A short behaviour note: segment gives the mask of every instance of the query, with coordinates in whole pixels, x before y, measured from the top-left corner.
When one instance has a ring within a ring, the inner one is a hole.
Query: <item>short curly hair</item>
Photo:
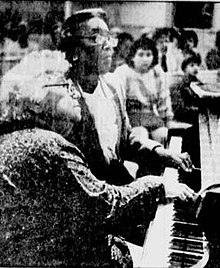
[[[181,68],[184,72],[186,68],[190,63],[194,63],[200,65],[201,65],[201,57],[199,53],[191,52],[191,53],[188,57],[184,59],[181,65]]]
[[[158,64],[158,51],[157,49],[154,41],[146,37],[140,37],[140,38],[136,40],[133,44],[130,49],[130,52],[126,60],[126,62],[129,66],[134,68],[134,66],[133,59],[138,49],[149,50],[151,50],[153,54],[153,58],[152,67],[153,67]]]
[[[180,48],[183,49],[185,48],[186,41],[190,39],[192,39],[194,43],[194,47],[197,47],[198,46],[198,42],[199,42],[197,33],[193,30],[185,30],[183,31],[182,32],[180,38]]]

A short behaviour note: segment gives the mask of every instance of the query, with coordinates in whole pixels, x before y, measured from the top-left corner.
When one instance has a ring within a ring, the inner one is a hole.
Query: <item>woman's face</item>
[[[76,88],[72,89],[71,92],[67,92],[65,87],[52,87],[47,93],[47,94],[42,102],[43,112],[44,117],[42,122],[50,126],[52,131],[54,131],[66,137],[69,136],[68,135],[75,125],[77,123],[81,121],[81,107],[79,101],[81,95]]]
[[[58,113],[68,117],[69,118],[73,121],[77,122],[81,121],[81,109],[79,101],[80,97],[80,93],[78,92],[76,88],[75,88],[71,91],[71,95],[69,94],[63,94],[59,100],[56,105],[56,110]]]
[[[147,50],[140,48],[136,51],[134,58],[133,57],[134,69],[138,72],[142,73],[149,72],[147,71],[151,68],[153,60],[153,54],[152,50],[148,49]]]
[[[46,126],[52,130],[62,135],[66,135],[73,127],[77,122],[81,121],[81,107],[79,103],[81,95],[75,88],[71,90],[71,93],[68,92],[66,87],[61,86],[57,87],[56,86],[52,87],[39,87],[36,95],[28,90],[17,90],[9,91],[1,96],[0,109],[0,114],[1,120],[14,123],[14,120],[23,120],[32,122],[33,118],[36,126],[44,128]]]
[[[113,38],[110,34],[107,24],[101,19],[97,17],[94,17],[85,22],[81,23],[79,31],[75,34],[81,39],[78,56],[79,58],[79,64],[84,67],[84,71],[85,75],[89,75],[93,74],[97,75],[106,73],[110,70],[112,61],[113,47],[117,45],[117,40]]]

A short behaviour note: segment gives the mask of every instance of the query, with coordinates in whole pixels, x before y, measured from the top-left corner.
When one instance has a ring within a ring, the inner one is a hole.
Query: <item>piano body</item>
[[[196,218],[196,207],[194,202],[183,202],[179,200],[174,201],[160,206],[146,236],[139,267],[146,268],[156,267],[160,268],[173,267],[183,268],[187,267],[196,268],[211,267],[213,266],[206,266],[210,261],[209,257],[213,255],[209,250],[209,244],[202,229],[199,225]],[[211,185],[220,183],[220,84],[215,84],[209,85],[210,93],[206,87],[204,91],[200,84],[192,84],[192,89],[197,94],[200,99],[199,128],[201,172],[189,176],[185,173],[171,168],[166,168],[164,175],[165,179],[176,179],[187,184],[197,192],[201,192]],[[170,148],[180,152],[181,148],[182,138],[173,136],[170,141]],[[214,267],[220,267],[219,263]],[[212,265],[216,261],[211,261]],[[220,249],[220,240],[218,246]]]

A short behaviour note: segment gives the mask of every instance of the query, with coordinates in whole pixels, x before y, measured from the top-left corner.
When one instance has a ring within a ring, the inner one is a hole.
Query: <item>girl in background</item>
[[[151,39],[145,38],[141,38],[136,40],[131,48],[130,53],[127,59],[127,64],[117,68],[115,72],[122,81],[127,104],[127,110],[131,124],[134,127],[144,126],[147,132],[149,137],[162,143],[166,142],[168,131],[168,123],[173,117],[171,106],[170,96],[168,87],[166,85],[166,79],[165,74],[161,67],[158,64],[158,52],[154,43]]]

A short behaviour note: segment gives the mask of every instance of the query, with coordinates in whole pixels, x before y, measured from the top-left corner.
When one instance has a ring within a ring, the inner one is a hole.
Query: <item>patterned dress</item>
[[[103,181],[97,180],[90,171],[81,152],[61,136],[53,132],[36,128],[16,131],[0,136],[0,253],[0,266],[7,266],[98,267],[132,267],[132,261],[128,249],[122,239],[115,237],[113,231],[122,221],[135,222],[147,222],[154,217],[158,202],[164,198],[164,189],[160,181],[152,177],[146,177],[138,180],[126,186],[112,186]]]

